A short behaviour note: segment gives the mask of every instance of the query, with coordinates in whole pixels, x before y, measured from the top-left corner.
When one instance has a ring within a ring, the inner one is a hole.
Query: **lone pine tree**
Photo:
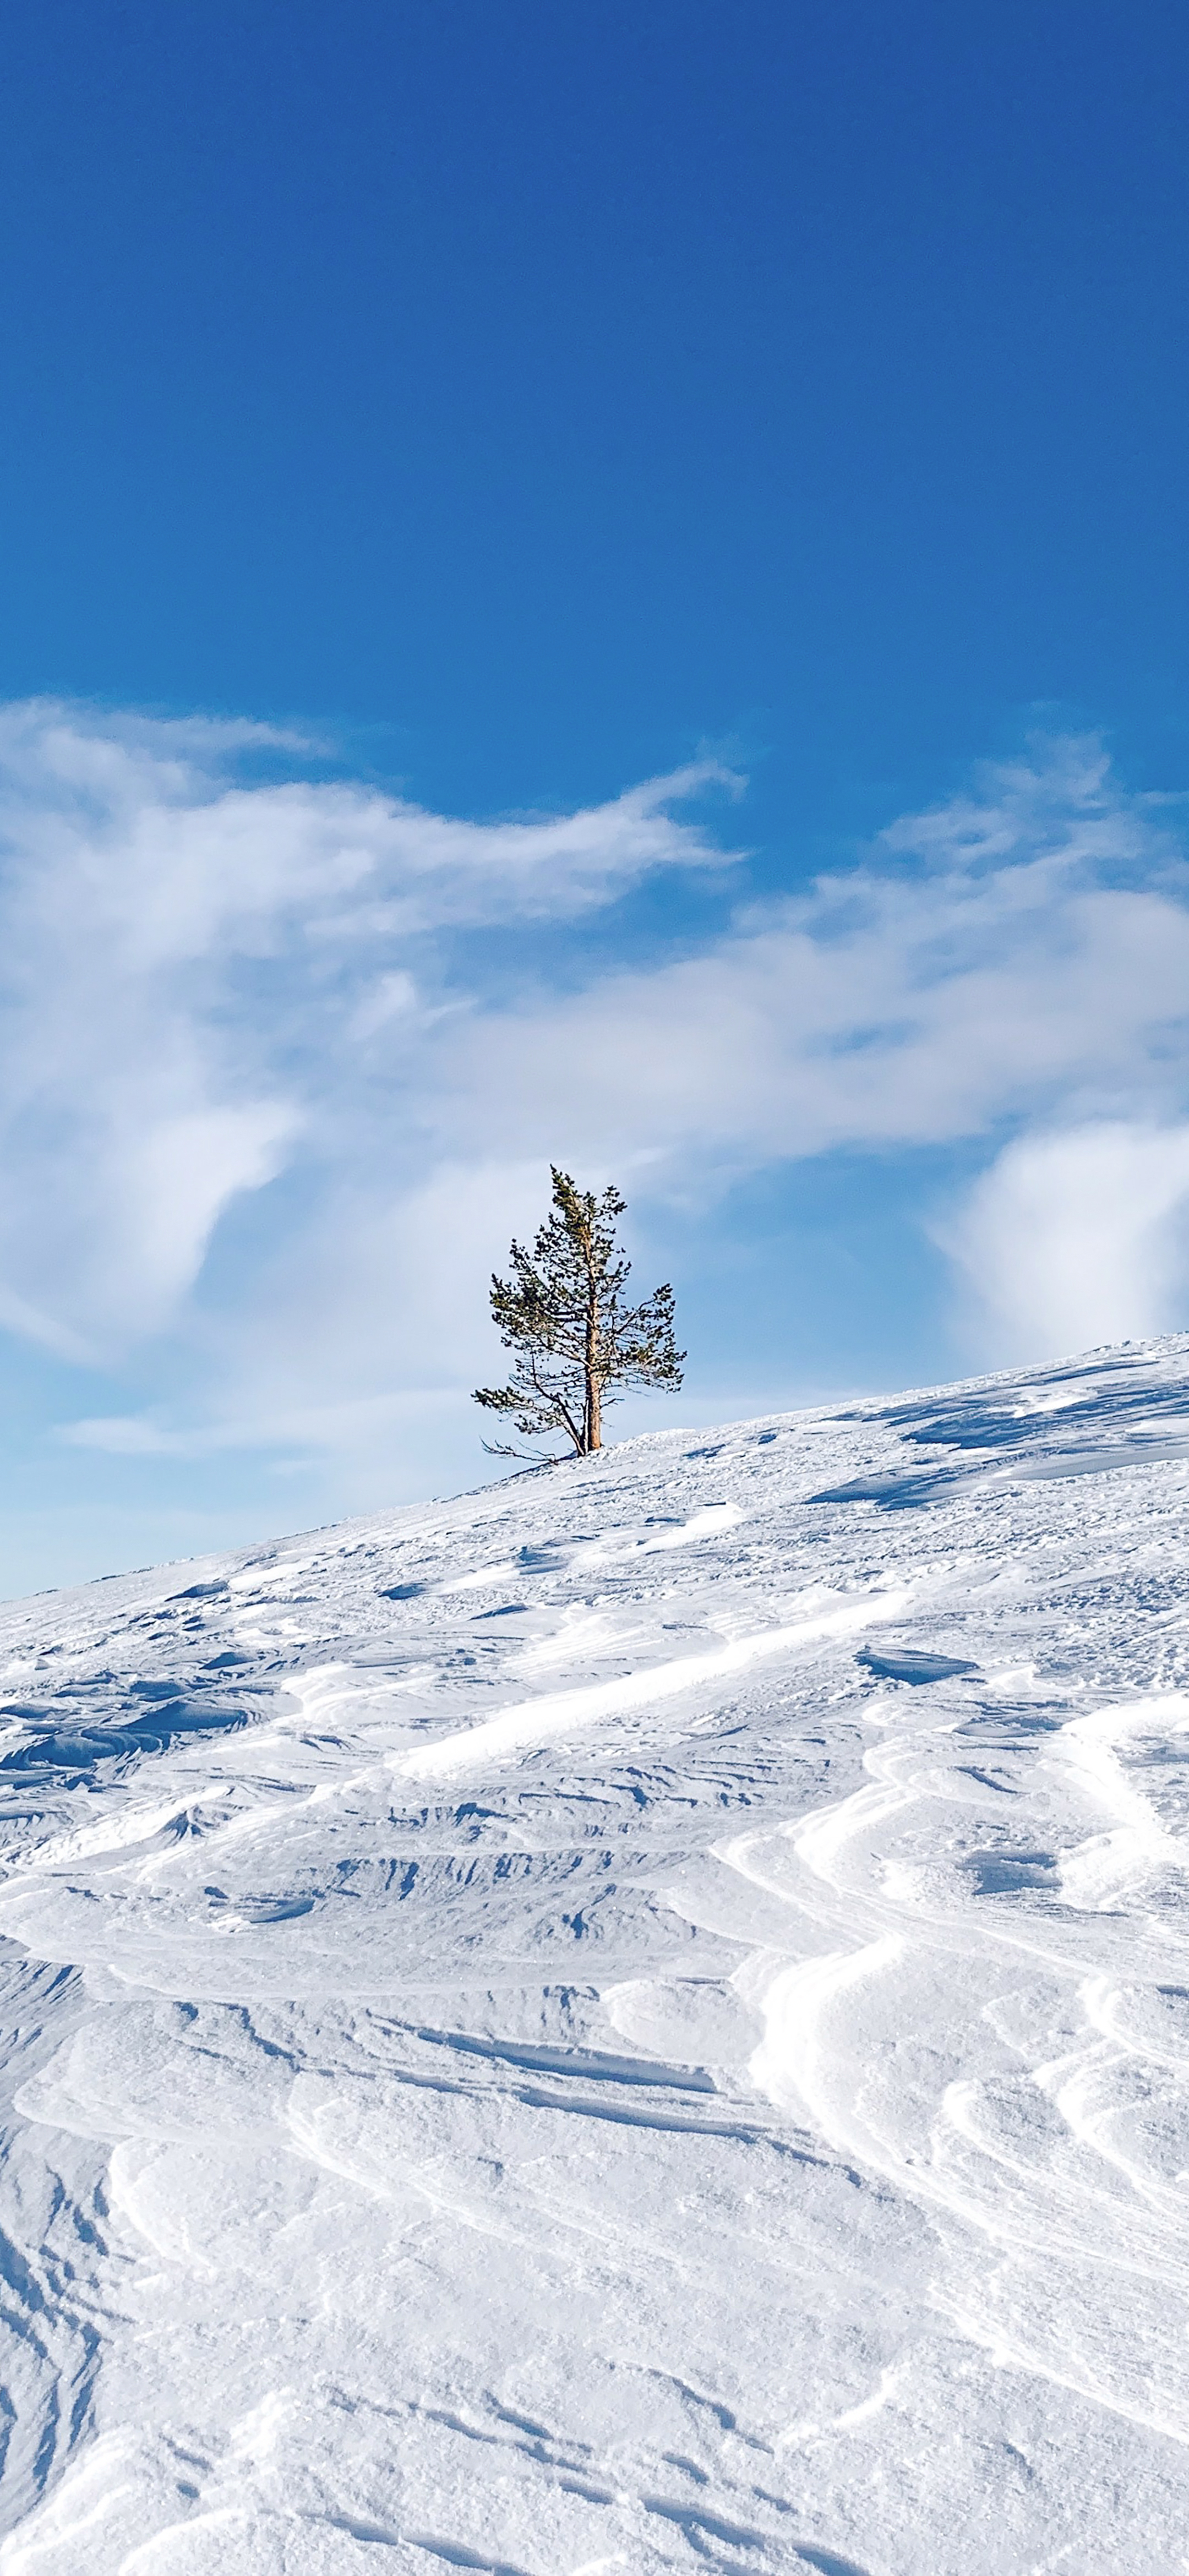
[[[491,1308],[504,1346],[517,1354],[510,1381],[502,1387],[476,1389],[475,1401],[495,1413],[511,1416],[521,1437],[538,1439],[562,1432],[581,1456],[601,1448],[603,1412],[623,1387],[681,1386],[684,1354],[675,1348],[673,1290],[666,1284],[636,1308],[624,1303],[630,1264],[616,1241],[615,1224],[626,1203],[612,1185],[598,1196],[579,1190],[570,1176],[552,1166],[552,1211],[537,1233],[531,1254],[513,1240],[510,1253],[511,1278],[492,1277]],[[504,1442],[483,1443],[492,1455],[541,1455]]]

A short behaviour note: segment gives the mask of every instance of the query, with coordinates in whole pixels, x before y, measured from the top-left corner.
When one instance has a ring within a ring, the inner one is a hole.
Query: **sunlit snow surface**
[[[0,2178],[4,2576],[432,2576],[445,2567],[521,2576],[811,2568],[821,2576],[1154,2576],[1185,2568],[1189,2411],[1189,1342],[1177,1340],[895,1402],[642,1441],[492,1490],[243,1554],[43,1597],[0,1613],[4,2162]]]

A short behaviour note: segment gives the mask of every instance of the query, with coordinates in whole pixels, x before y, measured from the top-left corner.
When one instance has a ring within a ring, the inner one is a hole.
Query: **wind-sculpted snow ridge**
[[[0,1749],[3,2161],[0,2171],[1,2576],[435,2576],[658,2576],[668,2570],[816,2571],[818,2576],[1159,2576],[1188,2568],[1189,2382],[1189,1341],[1173,1340],[897,1401],[645,1440],[462,1499],[6,1609]]]

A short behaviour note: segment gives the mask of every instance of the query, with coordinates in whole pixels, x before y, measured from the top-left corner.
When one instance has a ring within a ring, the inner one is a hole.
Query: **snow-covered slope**
[[[982,2571],[1154,2576],[1189,2566],[1189,1926],[1184,1756],[1189,1743],[1189,1342],[1172,1341],[885,1404],[641,1441],[453,1502],[8,1608],[3,1625],[3,2167],[0,2178],[4,2576],[432,2576],[436,2567],[525,2576],[809,2568],[833,2576],[982,2576]]]

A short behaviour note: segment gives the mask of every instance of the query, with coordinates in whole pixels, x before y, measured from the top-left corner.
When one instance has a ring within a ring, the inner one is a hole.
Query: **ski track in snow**
[[[1189,1338],[885,1402],[644,1441],[469,1497],[1,1609],[0,2576],[435,2576],[647,2576],[700,2568],[868,2576],[1159,2576],[1186,2568],[1189,2454]]]

